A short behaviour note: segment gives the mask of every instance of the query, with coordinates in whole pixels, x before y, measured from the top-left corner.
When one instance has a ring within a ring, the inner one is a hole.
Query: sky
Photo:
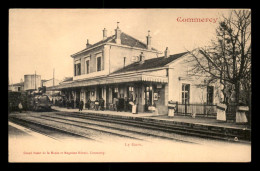
[[[55,68],[55,78],[61,80],[65,77],[69,77],[73,76],[73,60],[70,55],[84,49],[88,38],[90,45],[102,40],[103,34],[102,30],[106,28],[109,36],[115,33],[115,29],[118,21],[121,31],[126,33],[145,43],[148,30],[150,30],[152,48],[153,47],[162,52],[168,47],[171,55],[200,47],[207,46],[215,36],[215,30],[222,15],[227,15],[230,10],[224,9],[130,9],[9,9],[9,79],[10,83],[18,83],[27,74],[34,74],[41,75],[41,79],[51,79],[53,76],[53,71]],[[217,18],[217,22],[182,22],[188,18]]]

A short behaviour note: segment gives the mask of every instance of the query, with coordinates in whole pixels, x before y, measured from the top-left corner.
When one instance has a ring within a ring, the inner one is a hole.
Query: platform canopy
[[[165,76],[158,76],[150,75],[146,73],[132,73],[134,74],[129,74],[111,75],[99,77],[92,78],[79,80],[74,81],[58,85],[59,86],[47,87],[47,91],[62,90],[62,89],[71,88],[82,87],[100,85],[104,85],[115,84],[131,82],[147,82],[164,83],[168,83],[168,78]]]

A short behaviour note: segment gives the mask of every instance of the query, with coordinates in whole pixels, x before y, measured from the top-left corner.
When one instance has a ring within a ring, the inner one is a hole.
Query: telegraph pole
[[[37,90],[36,87],[36,69],[35,72],[35,90]]]
[[[54,78],[55,68],[53,68],[53,88],[55,84]],[[52,90],[52,95],[54,93]]]
[[[53,87],[55,84],[55,79],[54,81],[55,76],[54,78],[55,69],[54,67],[53,72]]]

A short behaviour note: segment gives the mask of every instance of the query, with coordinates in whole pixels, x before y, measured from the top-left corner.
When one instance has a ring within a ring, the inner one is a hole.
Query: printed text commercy
[[[177,20],[177,22],[209,22],[216,23],[218,19],[219,18],[186,18],[178,17]]]

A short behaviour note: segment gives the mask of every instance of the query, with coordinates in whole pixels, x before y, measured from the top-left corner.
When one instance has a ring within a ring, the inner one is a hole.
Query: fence
[[[236,118],[236,114],[237,106],[236,104],[229,104],[226,111],[226,118],[228,122],[230,121],[234,122]]]
[[[215,118],[217,114],[217,110],[216,105],[202,104],[182,104],[176,103],[176,113],[182,115],[190,115],[196,113],[196,116],[208,117],[212,117]]]
[[[203,117],[216,118],[217,114],[217,105],[215,104],[210,105],[208,104],[181,104],[177,102],[169,102],[169,108],[172,108],[174,105],[176,115],[185,115],[190,116],[195,113],[197,117],[198,116]],[[234,104],[230,104],[227,106],[226,113],[226,118],[227,122],[235,122],[236,120],[236,113],[238,105]],[[249,111],[245,112],[245,113],[248,120],[248,124],[251,124],[251,112]]]

